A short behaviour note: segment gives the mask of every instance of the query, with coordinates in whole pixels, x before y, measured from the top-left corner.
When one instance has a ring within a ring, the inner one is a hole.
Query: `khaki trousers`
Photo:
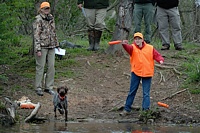
[[[178,7],[171,8],[169,9],[165,9],[158,6],[157,7],[157,19],[159,32],[162,40],[162,45],[168,44],[169,46],[170,44],[170,34],[169,36],[170,27],[171,25],[171,30],[172,36],[174,43],[175,46],[180,45],[181,45],[182,41],[181,28],[181,24],[180,26],[181,21],[179,12]]]
[[[55,50],[53,49],[43,49],[41,50],[42,56],[38,57],[36,53],[35,55],[36,63],[36,68],[35,85],[35,89],[40,88],[42,88],[42,81],[44,73],[45,63],[47,66],[47,70],[46,74],[45,83],[44,85],[45,89],[53,89],[54,83],[55,67],[54,68],[55,60]]]
[[[107,11],[105,7],[105,9],[89,9],[85,8],[86,18],[87,23],[89,28],[89,30],[96,30],[103,31],[105,28],[105,22],[104,22],[106,15]]]

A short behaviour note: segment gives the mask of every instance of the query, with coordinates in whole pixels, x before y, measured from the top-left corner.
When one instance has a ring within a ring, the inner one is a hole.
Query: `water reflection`
[[[132,123],[74,123],[56,122],[47,122],[43,124],[34,124],[22,123],[14,126],[10,128],[1,127],[0,129],[0,133],[196,133],[200,132],[200,127],[172,126],[160,126],[144,125],[140,125]]]

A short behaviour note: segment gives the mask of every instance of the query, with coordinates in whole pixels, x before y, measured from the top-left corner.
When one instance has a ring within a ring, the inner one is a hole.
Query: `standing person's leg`
[[[45,92],[52,94],[54,94],[53,89],[54,83],[55,69],[54,64],[55,66],[55,50],[53,49],[49,49],[47,55],[47,70],[45,82]]]
[[[36,52],[35,54],[36,64],[36,68],[35,83],[35,88],[36,92],[39,96],[43,96],[42,86],[42,82],[44,71],[44,69],[46,62],[47,49],[41,49],[41,51],[42,55],[39,57],[38,57]]]
[[[140,77],[136,75],[135,75],[132,71],[131,76],[130,91],[129,91],[126,101],[124,109],[125,111],[130,112],[131,111],[131,107],[133,103],[136,93],[137,92],[141,77]]]
[[[139,32],[141,32],[141,26],[143,14],[142,4],[135,4],[134,7],[134,12],[133,10],[134,14],[133,12],[134,24],[135,28],[134,29],[134,33]]]
[[[169,9],[168,13],[169,15],[169,21],[171,25],[172,29],[172,35],[174,43],[175,49],[178,50],[183,50],[182,43],[181,27],[180,23],[181,23],[180,15],[179,12],[178,7],[174,7],[174,8]]]
[[[159,8],[161,7],[157,6],[157,12],[156,17],[157,15],[158,28],[159,32],[162,42],[162,46],[161,50],[169,50],[170,46],[169,31],[169,21],[168,23],[169,19],[168,21],[169,17],[168,19],[167,9]]]
[[[142,82],[143,94],[143,99],[142,106],[143,110],[148,110],[150,107],[150,94],[151,82],[152,78],[150,77],[144,77],[146,78],[142,78]]]
[[[85,8],[84,11],[85,9],[86,16],[86,20],[88,27],[88,32],[89,46],[87,49],[88,50],[93,50],[94,48],[95,42],[94,38],[95,40],[95,34],[94,30],[95,22],[95,15],[96,9],[89,9]]]
[[[146,3],[148,4],[144,4],[143,10],[144,12],[144,16],[145,30],[145,36],[144,34],[145,40],[148,44],[149,43],[151,42],[151,33],[152,35],[151,30],[151,26],[153,18],[154,13],[155,11],[154,7],[152,3]]]
[[[98,50],[99,49],[99,45],[102,33],[102,32],[105,28],[106,27],[105,22],[105,20],[104,22],[106,15],[107,11],[106,7],[105,9],[96,9],[96,19],[94,29],[95,27],[95,43],[94,50]]]

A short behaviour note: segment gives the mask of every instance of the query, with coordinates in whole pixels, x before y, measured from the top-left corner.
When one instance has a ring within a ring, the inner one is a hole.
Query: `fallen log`
[[[8,114],[4,114],[0,113],[0,123],[2,126],[6,126],[6,127],[14,125],[16,122],[14,118]],[[0,109],[2,113],[2,111],[4,109]],[[5,108],[5,110],[6,110],[6,109]]]
[[[7,105],[8,103],[10,107],[7,108],[7,109],[9,112],[10,116],[14,119],[15,119],[15,111],[17,107],[17,103],[11,101],[9,98],[5,97],[4,99],[5,99]]]
[[[31,122],[34,121],[35,117],[37,114],[41,106],[42,105],[38,102],[35,107],[35,108],[28,117],[25,117],[27,118],[23,121],[27,122]]]
[[[4,98],[5,102],[6,101],[4,106],[3,104],[0,108],[0,124],[3,126],[10,126],[15,124],[16,123],[15,118],[15,111],[16,107],[17,107],[15,103],[13,102],[8,98]]]

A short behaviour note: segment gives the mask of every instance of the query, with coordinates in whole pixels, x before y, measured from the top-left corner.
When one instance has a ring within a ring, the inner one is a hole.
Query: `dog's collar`
[[[64,95],[63,97],[59,95],[60,100],[62,101],[66,98],[65,97]]]

